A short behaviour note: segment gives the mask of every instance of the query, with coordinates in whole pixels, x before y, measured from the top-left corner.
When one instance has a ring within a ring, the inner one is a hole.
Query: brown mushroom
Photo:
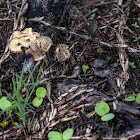
[[[12,39],[8,45],[9,50],[16,53],[21,52],[23,51],[21,49],[22,45],[19,41],[19,39],[15,38],[16,39]]]
[[[71,54],[70,55],[69,47],[67,45],[63,44],[59,44],[56,46],[55,55],[59,62],[62,62],[70,58]]]
[[[30,46],[30,48],[26,50],[26,53],[29,53],[33,55],[35,61],[38,61],[44,58],[45,57],[45,53],[48,51],[52,44],[52,40],[48,37],[42,36],[41,37],[36,39]]]
[[[32,28],[27,28],[23,31],[19,32],[20,31],[15,31],[11,36],[11,40],[8,46],[11,51],[14,52],[19,52],[23,51],[21,49],[22,46],[28,48],[25,52],[27,53],[25,54],[31,54],[34,58],[35,61],[38,61],[44,58],[45,56],[45,54],[49,49],[52,45],[53,44],[51,39],[49,37],[43,36],[40,37],[40,34],[36,32],[32,32]],[[30,49],[29,47],[30,45]]]
[[[33,44],[29,47],[31,47],[33,51],[38,51],[38,46],[40,48],[40,52],[41,50],[44,54],[45,53],[49,50],[52,45],[53,44],[51,39],[49,37],[45,36],[42,36],[38,38],[33,42],[35,43],[31,43]]]
[[[31,54],[36,62],[37,61],[44,59],[46,55],[44,54],[42,53],[44,52],[38,51],[34,51],[30,48],[26,50],[26,54]]]
[[[36,40],[36,42],[38,45],[39,47],[40,45],[40,49],[45,53],[49,50],[53,43],[51,39],[52,38],[50,38],[46,36],[42,36]]]

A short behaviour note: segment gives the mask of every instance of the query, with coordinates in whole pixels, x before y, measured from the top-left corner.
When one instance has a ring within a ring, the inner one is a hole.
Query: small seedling
[[[101,103],[97,103],[95,107],[95,111],[100,117],[101,115],[101,120],[104,121],[108,121],[114,118],[116,116],[112,113],[109,113],[110,109],[110,108],[107,103],[103,102],[99,102]]]
[[[140,92],[137,96],[136,98],[136,96],[134,92],[133,91],[133,96],[129,96],[124,99],[124,101],[134,101],[139,104],[140,102]]]
[[[1,110],[6,111],[6,110],[9,111],[7,109],[12,106],[11,102],[7,100],[7,99],[4,95],[0,100],[0,108]]]
[[[33,106],[38,107],[42,104],[43,100],[43,99],[46,95],[46,89],[43,87],[38,87],[36,91],[36,96],[33,100],[32,102]]]
[[[136,21],[135,24],[132,24],[130,25],[136,28],[139,28],[139,26]]]
[[[7,122],[9,121],[4,121],[6,122],[2,122],[0,125],[4,128],[6,128],[6,125],[7,127],[9,123]]]
[[[52,131],[48,133],[48,139],[51,140],[70,140],[74,132],[73,129],[67,129],[62,133],[60,133],[56,131]]]
[[[132,41],[137,42],[139,39],[140,41],[140,36],[138,37],[139,36],[135,36],[135,39]]]
[[[43,100],[43,98],[41,98],[35,97],[32,102],[33,106],[38,107],[42,104]]]
[[[133,68],[135,68],[137,67],[133,64],[136,62],[133,62],[129,61],[129,65]]]
[[[90,17],[90,20],[93,20],[95,16],[94,12]]]
[[[36,96],[40,98],[44,98],[46,95],[46,89],[43,87],[38,87],[36,91]]]
[[[83,63],[82,68],[83,71],[85,76],[86,76],[86,72],[88,68],[89,69],[88,65],[84,65]]]

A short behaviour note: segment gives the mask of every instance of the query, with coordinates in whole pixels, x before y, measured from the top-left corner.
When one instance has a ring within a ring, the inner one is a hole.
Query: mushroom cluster
[[[25,30],[20,32],[21,31],[16,31],[11,35],[9,44],[8,45],[9,50],[15,53],[23,52],[22,51],[22,49],[20,48],[24,47],[25,49],[26,54],[31,54],[34,58],[35,62],[36,61],[42,60],[45,56],[45,54],[49,49],[52,45],[53,43],[51,39],[49,37],[45,36],[40,36],[40,34],[36,32],[34,32],[33,33],[32,28],[26,28]]]
[[[8,43],[8,47],[11,52],[18,53],[22,52],[22,46],[24,49],[26,54],[31,54],[33,56],[34,60],[34,61],[38,61],[44,59],[46,52],[49,50],[53,43],[51,39],[52,38],[50,38],[46,36],[40,36],[40,34],[32,31],[32,28],[27,28],[23,31],[16,31],[11,35],[9,45]],[[56,46],[55,55],[59,62],[63,62],[70,58],[71,54],[70,55],[69,47],[67,45],[63,44],[59,44]]]

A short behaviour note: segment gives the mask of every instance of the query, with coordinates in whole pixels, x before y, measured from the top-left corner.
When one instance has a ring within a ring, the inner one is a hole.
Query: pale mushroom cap
[[[39,51],[34,51],[30,48],[26,50],[26,54],[31,54],[33,56],[34,60],[34,61],[38,61],[44,59],[46,55]]]
[[[19,39],[15,38],[16,39],[12,39],[8,45],[9,50],[16,53],[18,52],[22,52],[21,48],[22,46],[22,45],[19,41]]]
[[[17,31],[13,32],[12,36],[11,34],[10,40],[14,39],[15,38],[19,38],[21,34],[20,31]]]
[[[24,30],[20,32],[23,34],[33,34],[32,29],[33,28],[27,28]]]
[[[37,36],[33,35],[26,35],[26,36],[19,38],[19,42],[24,46],[22,47],[28,47],[33,43],[34,43],[37,38]]]
[[[33,35],[37,37],[40,37],[40,34],[37,32],[33,32]]]
[[[30,37],[23,37],[19,38],[19,43],[23,45],[21,46],[28,48],[30,46],[32,42],[31,43]]]
[[[61,62],[62,62],[70,58],[71,55],[69,49],[68,50],[69,47],[67,45],[63,44],[58,44],[56,47],[55,53],[56,57],[60,63]]]

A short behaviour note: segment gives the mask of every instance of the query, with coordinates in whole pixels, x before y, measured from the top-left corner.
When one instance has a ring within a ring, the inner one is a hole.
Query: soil
[[[0,122],[0,139],[48,139],[47,136],[50,131],[57,131],[62,132],[68,128],[72,128],[74,133],[71,139],[76,140],[94,140],[98,139],[109,140],[116,140],[121,139],[125,140],[140,139],[140,109],[139,104],[134,101],[131,102],[122,100],[126,97],[133,95],[133,91],[137,96],[140,92],[140,73],[139,66],[140,58],[139,54],[140,50],[139,34],[140,24],[139,18],[140,14],[140,6],[139,1],[125,0],[124,1],[118,0],[46,0],[47,1],[39,0],[14,0],[8,1],[0,0],[0,59],[0,97],[5,96],[9,99],[14,93],[12,80],[15,74],[20,75],[25,59],[32,63],[30,70],[35,80],[40,72],[38,81],[40,84],[37,83],[28,102],[28,108],[25,108],[26,124],[24,127],[21,119],[16,113],[18,108],[12,109],[12,120],[8,117],[8,113],[1,111]],[[13,53],[9,51],[5,52],[6,47],[9,42],[11,34],[16,30],[21,31],[29,27],[43,36],[49,36],[53,41],[53,45],[47,53],[45,59],[37,62],[31,62],[32,56],[25,55],[24,51],[21,53]],[[107,122],[102,121],[95,111],[95,105],[100,102],[106,102],[110,107],[110,112],[116,116],[113,119]],[[68,45],[71,54],[70,58],[63,62],[58,62],[54,52],[58,44],[64,44]],[[43,99],[43,103],[37,108],[32,106],[32,100],[34,99],[36,90],[40,86],[47,89],[47,96]],[[22,102],[27,97],[24,85],[20,91],[21,93]],[[86,65],[89,67],[85,75],[82,69],[82,65]],[[29,72],[25,72],[23,77],[28,79],[30,74]],[[2,123],[8,121],[8,126],[3,127]],[[32,91],[34,85],[29,85],[29,91]],[[14,122],[18,122],[19,127],[15,127]],[[134,65],[129,65],[134,61]],[[42,81],[46,83],[41,84]]]

